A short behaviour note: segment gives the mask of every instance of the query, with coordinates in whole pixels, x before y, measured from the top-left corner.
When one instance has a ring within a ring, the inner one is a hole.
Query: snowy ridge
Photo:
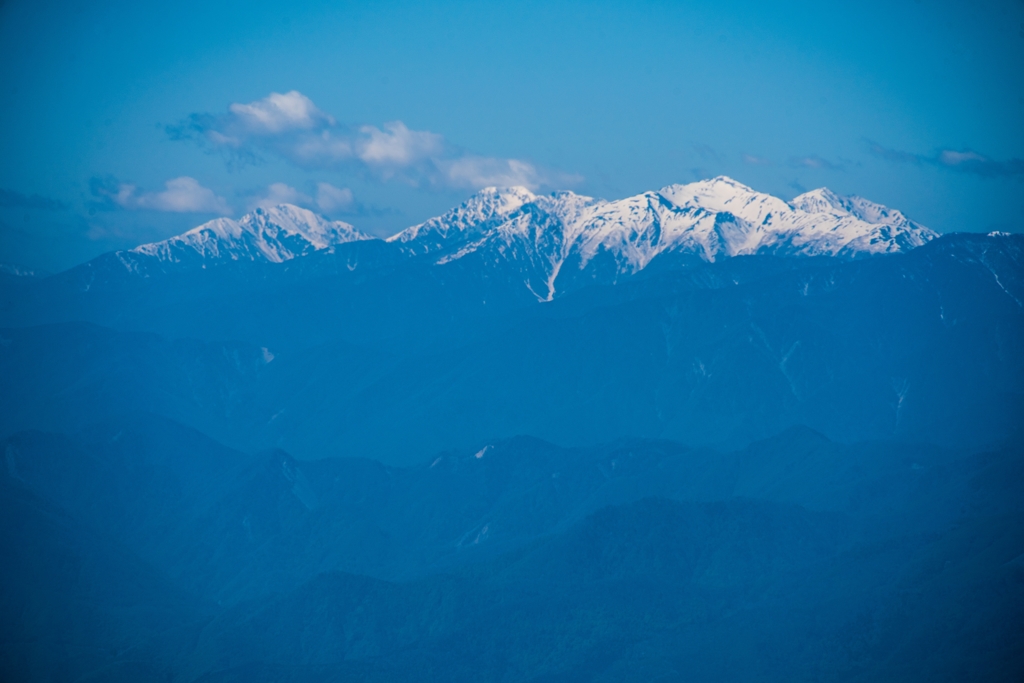
[[[486,188],[459,207],[389,238],[411,254],[437,253],[439,265],[477,254],[486,263],[514,262],[521,270],[527,286],[542,300],[554,297],[557,282],[597,267],[613,271],[613,277],[645,269],[656,256],[669,253],[694,256],[710,263],[721,257],[766,253],[791,256],[834,256],[848,258],[910,250],[936,237],[936,233],[906,218],[903,213],[858,197],[841,197],[824,188],[800,195],[790,202],[759,192],[724,176],[684,185],[674,185],[615,201],[601,201],[567,192],[537,197],[524,188]]]
[[[269,208],[259,208],[237,220],[221,218],[207,222],[181,235],[159,242],[141,245],[127,252],[117,253],[121,260],[130,270],[139,263],[138,257],[150,257],[164,263],[183,263],[195,261],[266,261],[278,263],[343,243],[371,238],[347,223],[329,220],[310,211],[293,205],[284,204]]]
[[[408,252],[415,254],[432,252],[442,248],[453,239],[466,241],[485,231],[490,223],[499,224],[506,217],[524,205],[538,200],[536,196],[524,187],[513,187],[501,189],[491,187],[481,190],[460,206],[450,210],[444,214],[402,231],[387,240],[402,243]]]

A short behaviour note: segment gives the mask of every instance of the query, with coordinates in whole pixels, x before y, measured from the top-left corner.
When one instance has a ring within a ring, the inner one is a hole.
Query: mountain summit
[[[288,203],[268,208],[258,208],[236,220],[221,218],[207,222],[181,235],[155,243],[145,244],[125,252],[118,252],[118,256],[130,271],[144,270],[146,265],[154,261],[163,264],[204,265],[208,262],[235,261],[266,261],[278,263],[347,242],[372,239],[348,223],[329,220],[309,210]]]

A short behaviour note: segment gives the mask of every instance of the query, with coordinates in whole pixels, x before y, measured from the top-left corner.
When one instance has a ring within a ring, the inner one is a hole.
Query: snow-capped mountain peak
[[[849,243],[863,251],[875,253],[882,252],[902,251],[919,246],[937,236],[933,231],[907,218],[902,212],[854,195],[843,197],[826,188],[820,188],[795,197],[790,203],[797,209],[813,215],[833,215],[840,219],[848,231],[852,227],[860,232]],[[891,228],[886,230],[883,226]]]
[[[924,227],[907,219],[902,212],[854,195],[843,197],[826,188],[819,188],[795,197],[790,203],[796,208],[809,213],[834,213],[840,215],[848,215],[871,224],[882,224],[896,226],[911,226],[919,228]]]
[[[537,196],[525,187],[515,186],[505,188],[487,187],[474,194],[462,204],[437,217],[410,227],[390,237],[387,241],[402,244],[409,253],[425,253],[437,250],[453,240],[463,241],[468,237],[467,233],[478,231],[485,226],[514,212],[524,205],[536,201]]]
[[[234,261],[243,260],[281,262],[343,243],[371,238],[346,222],[329,220],[309,210],[288,203],[272,207],[256,209],[238,219],[219,218],[200,225],[181,235],[158,242],[143,245],[119,254],[127,267],[138,266],[138,257],[149,257],[160,262],[178,263],[185,262]]]
[[[810,213],[830,213],[837,212],[845,215],[850,213],[847,203],[846,198],[839,196],[830,189],[822,187],[802,194],[794,198],[790,203],[795,208]]]
[[[761,223],[770,212],[779,213],[792,209],[784,201],[771,195],[760,193],[745,185],[725,176],[719,176],[715,178],[682,185],[669,185],[658,192],[679,207],[692,206],[699,207],[715,212],[727,212],[754,223]]]

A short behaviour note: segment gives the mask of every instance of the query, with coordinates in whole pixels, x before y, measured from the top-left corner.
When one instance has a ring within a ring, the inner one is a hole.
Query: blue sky
[[[820,186],[881,201],[940,231],[1024,230],[1024,2],[856,2],[337,3],[181,2],[177,3],[5,1],[0,15],[0,262],[55,272],[107,251],[173,235],[218,215],[237,215],[262,202],[288,198],[382,236],[444,211],[483,184],[524,183],[543,190],[568,189],[609,199],[722,173],[783,198]]]

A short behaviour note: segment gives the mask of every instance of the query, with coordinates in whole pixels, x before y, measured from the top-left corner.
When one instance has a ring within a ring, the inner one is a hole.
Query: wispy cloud
[[[534,188],[579,182],[578,177],[542,169],[522,160],[479,156],[451,145],[438,133],[411,129],[399,120],[380,125],[342,125],[297,90],[282,94],[277,92],[255,102],[230,104],[226,115],[195,113],[180,124],[167,128],[172,139],[191,140],[227,155],[234,163],[256,162],[267,155],[279,157],[302,169],[354,169],[380,181],[398,181],[418,186],[440,189],[456,188],[477,189],[490,185],[523,185]]]
[[[34,194],[30,195],[23,194],[15,191],[0,188],[0,207],[7,208],[53,210],[55,211],[67,209],[67,205],[62,202],[49,198]]]
[[[550,184],[550,178],[529,163],[514,159],[503,159],[470,155],[466,155],[452,159],[438,160],[437,165],[447,182],[454,187],[462,187],[477,188],[491,186],[525,186],[531,189]],[[577,179],[569,179],[570,183],[577,182]]]
[[[234,103],[229,106],[229,110],[241,127],[255,134],[274,134],[296,129],[313,129],[321,124],[334,125],[334,120],[316,107],[310,100],[296,91],[283,94],[274,93],[263,99],[248,104]]]
[[[267,208],[283,204],[292,204],[317,209],[327,214],[336,213],[350,213],[362,209],[355,201],[352,191],[347,188],[340,188],[325,182],[316,183],[314,197],[284,183],[278,182],[270,185],[264,190],[249,197],[245,203],[246,209]]]
[[[380,169],[401,169],[411,167],[425,161],[437,158],[444,154],[445,146],[441,135],[425,131],[410,130],[401,120],[384,124],[383,130],[371,125],[361,126],[358,130],[359,135],[355,137],[353,146],[357,159],[368,166]]]
[[[226,200],[203,186],[194,178],[183,176],[166,181],[164,190],[152,192],[141,191],[134,184],[119,182],[112,178],[94,178],[90,184],[92,193],[101,208],[121,208],[131,210],[147,210],[176,213],[209,213],[227,215],[233,212]]]
[[[770,166],[774,163],[769,159],[749,154],[741,154],[741,159],[745,164],[759,166]]]
[[[246,207],[250,210],[257,208],[267,208],[283,204],[308,205],[312,203],[312,198],[287,184],[278,182],[268,186],[265,191],[257,194],[249,199],[246,203]]]
[[[809,155],[805,156],[795,156],[790,158],[787,163],[791,168],[806,168],[820,170],[826,170],[841,171],[846,169],[847,165],[845,162],[833,162],[817,155]]]
[[[922,163],[926,157],[907,152],[884,147],[884,146],[869,141],[868,146],[869,152],[876,157],[888,161],[902,163],[911,163],[918,164]]]
[[[1011,159],[1004,161],[996,161],[981,154],[968,149],[962,150],[951,150],[945,149],[938,152],[935,159],[938,164],[944,167],[985,177],[1011,176],[1024,174],[1024,159]]]
[[[316,204],[324,213],[345,212],[353,210],[356,206],[354,202],[353,194],[351,190],[347,188],[339,188],[325,182],[321,182],[317,184]]]
[[[704,143],[696,143],[692,145],[692,149],[697,156],[702,160],[706,162],[721,162],[724,158],[716,149],[709,145]]]
[[[869,153],[878,158],[892,162],[935,166],[988,178],[1024,175],[1024,159],[1015,158],[1004,161],[998,161],[970,149],[955,150],[951,149],[940,149],[928,155],[914,153],[888,148],[871,141],[867,141]]]

